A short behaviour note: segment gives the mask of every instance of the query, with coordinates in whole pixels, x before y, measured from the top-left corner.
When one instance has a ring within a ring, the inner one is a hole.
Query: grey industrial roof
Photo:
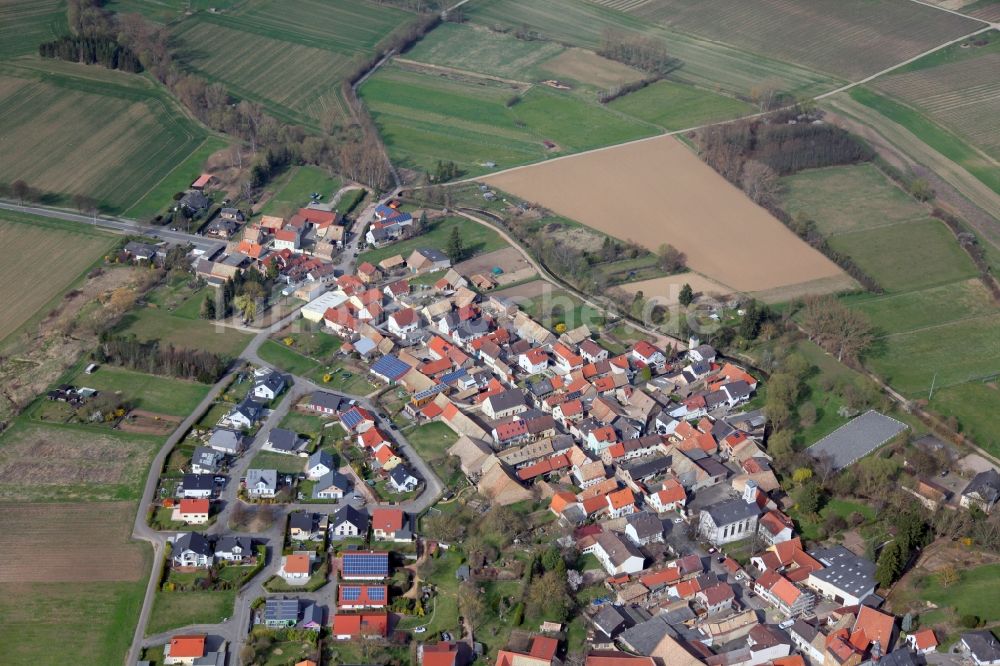
[[[837,545],[826,548],[822,548],[812,551],[810,555],[824,564],[825,568],[815,571],[811,575],[838,588],[855,596],[861,596],[875,588],[875,565],[869,560],[858,556],[843,546]]]
[[[820,440],[806,450],[812,457],[830,456],[834,469],[838,470],[848,466],[877,449],[908,428],[908,426],[892,418],[871,410],[857,417]]]

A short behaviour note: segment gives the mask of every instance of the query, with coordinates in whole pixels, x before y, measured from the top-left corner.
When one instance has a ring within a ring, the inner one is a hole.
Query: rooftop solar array
[[[406,374],[412,367],[393,355],[387,355],[380,358],[372,365],[371,369],[373,373],[395,380]]]
[[[388,576],[388,553],[345,553],[343,557],[342,572],[345,577],[372,578]]]
[[[342,593],[342,598],[346,601],[354,601],[359,600],[362,588],[358,586],[343,586],[341,591]]]

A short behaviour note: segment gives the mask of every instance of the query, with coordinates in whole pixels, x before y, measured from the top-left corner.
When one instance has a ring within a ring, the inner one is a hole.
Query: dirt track
[[[809,247],[763,209],[751,202],[743,193],[723,179],[674,137],[662,137],[514,170],[483,179],[490,184],[618,238],[634,241],[654,251],[663,243],[671,243],[686,253],[691,268],[738,291],[755,292],[843,276],[843,286],[851,284],[846,275],[823,255]]]

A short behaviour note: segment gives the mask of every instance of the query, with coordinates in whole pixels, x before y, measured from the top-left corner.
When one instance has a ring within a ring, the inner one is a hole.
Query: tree
[[[204,319],[212,320],[216,319],[216,313],[215,300],[211,294],[206,294],[204,301],[202,303],[200,310],[200,317]]]
[[[934,198],[935,192],[928,181],[923,178],[916,178],[910,183],[909,190],[913,197],[922,202],[928,201]]]
[[[651,380],[652,376],[652,371],[648,365],[642,367],[639,373],[640,380],[647,382]]]
[[[540,618],[560,622],[567,618],[572,607],[572,601],[567,593],[566,582],[566,575],[553,570],[545,573],[540,577],[533,581],[527,596],[527,615],[532,618]]]
[[[675,273],[679,272],[685,268],[686,256],[685,254],[670,244],[661,244],[657,250],[658,264],[660,268],[668,273]]]
[[[84,213],[88,213],[95,210],[97,207],[96,201],[91,197],[81,194],[74,194],[72,198],[73,203],[79,212]]]
[[[800,485],[813,478],[813,473],[812,469],[805,467],[800,467],[795,470],[792,478],[795,485]]]
[[[951,586],[958,582],[960,578],[957,571],[953,565],[949,564],[942,568],[938,573],[938,581],[941,586],[946,588]]]
[[[108,301],[107,310],[112,317],[119,317],[134,306],[136,299],[136,294],[132,289],[125,287],[119,287],[113,291]]]
[[[794,452],[793,441],[793,434],[791,430],[784,430],[773,433],[769,438],[767,442],[767,450],[774,459],[780,463],[785,459],[791,457]]]
[[[886,588],[890,587],[898,578],[902,572],[904,564],[904,554],[901,542],[897,539],[888,544],[883,550],[878,559],[876,567],[875,578],[881,587]]]
[[[686,308],[694,301],[694,293],[690,284],[686,283],[681,288],[678,298],[679,303]]]
[[[747,196],[756,203],[765,204],[774,200],[781,190],[780,181],[777,173],[770,167],[756,160],[751,160],[745,165],[742,177],[742,187]]]
[[[802,428],[809,428],[816,424],[817,416],[817,410],[815,405],[811,402],[805,402],[798,408],[799,416],[799,422]]]
[[[12,195],[17,199],[20,205],[23,205],[26,199],[30,198],[31,192],[30,186],[22,179],[17,179],[12,183],[11,188]]]
[[[804,300],[802,324],[810,339],[841,360],[857,361],[872,344],[875,338],[873,330],[866,316],[859,312],[848,308],[831,296],[811,296]]]
[[[234,299],[234,304],[245,320],[251,321],[255,318],[257,311],[257,301],[246,295],[241,294]]]
[[[485,604],[483,600],[480,588],[471,581],[466,581],[460,585],[458,593],[458,606],[470,629],[474,630],[482,620],[485,609]]]
[[[800,488],[796,494],[796,503],[801,512],[807,515],[812,515],[817,513],[821,507],[822,497],[818,486],[814,483],[807,483]]]
[[[465,254],[465,249],[463,240],[459,229],[456,225],[452,230],[447,247],[446,252],[453,263],[457,263],[463,259]]]

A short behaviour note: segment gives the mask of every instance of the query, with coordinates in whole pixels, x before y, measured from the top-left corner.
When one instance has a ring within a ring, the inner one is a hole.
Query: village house
[[[180,567],[208,568],[214,564],[215,558],[215,552],[213,546],[205,535],[195,532],[180,533],[172,542],[171,555],[173,566]]]
[[[218,541],[215,548],[215,556],[217,560],[227,562],[231,564],[241,565],[253,563],[256,560],[257,554],[254,549],[251,538],[246,536],[223,536]]]
[[[334,456],[328,451],[324,450],[318,450],[309,456],[306,462],[305,471],[307,479],[312,481],[316,481],[335,470]]]
[[[338,500],[344,497],[350,490],[350,483],[346,476],[335,470],[331,470],[319,478],[315,483],[313,487],[312,494],[312,499],[331,499]]]
[[[585,554],[593,554],[603,566],[609,575],[628,574],[636,573],[644,569],[644,557],[633,545],[611,532],[602,532],[588,544],[581,544],[581,552]]]
[[[247,470],[244,486],[247,495],[252,498],[274,498],[278,491],[278,474],[277,470],[271,469],[258,469],[252,468]]]
[[[408,521],[406,514],[400,509],[394,508],[378,508],[373,511],[371,522],[373,539],[383,541],[406,542],[412,541],[413,535],[407,525]]]
[[[182,499],[173,510],[171,520],[175,522],[184,522],[190,524],[204,524],[208,522],[210,513],[210,501],[203,498],[201,499]]]
[[[349,504],[343,504],[330,518],[330,528],[331,535],[335,538],[343,538],[363,536],[367,533],[369,522],[369,517],[367,513],[356,508]]]
[[[309,554],[291,554],[282,557],[281,564],[278,574],[287,584],[299,586],[307,584],[311,576],[312,564],[311,558]]]

